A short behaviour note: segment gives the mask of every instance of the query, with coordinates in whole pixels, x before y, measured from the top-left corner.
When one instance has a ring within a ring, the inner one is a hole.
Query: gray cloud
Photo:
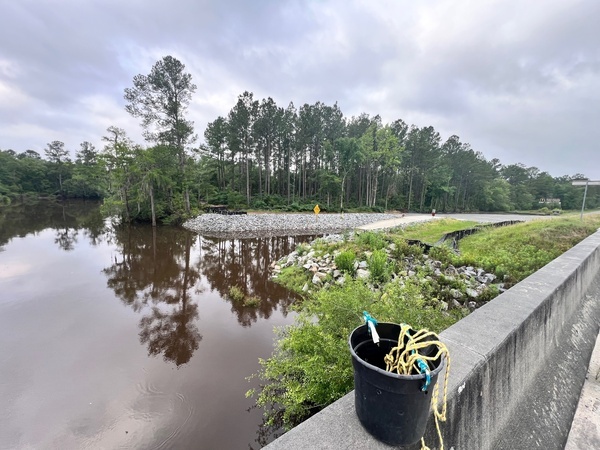
[[[600,3],[594,0],[552,0],[523,3],[512,0],[446,2],[442,0],[419,2],[401,0],[365,1],[193,0],[165,1],[67,0],[21,0],[17,2],[3,1],[0,19],[0,148],[44,150],[46,143],[59,138],[73,151],[85,139],[100,145],[100,137],[110,124],[126,128],[131,136],[141,142],[139,124],[124,112],[123,90],[137,73],[148,73],[154,61],[169,53],[184,62],[198,87],[189,111],[200,137],[207,123],[227,113],[243,90],[253,91],[257,98],[271,96],[283,107],[291,100],[298,106],[320,100],[330,105],[336,101],[347,117],[363,112],[382,115],[385,122],[400,118],[418,126],[432,125],[446,138],[454,133],[489,159],[498,157],[504,165],[519,162],[535,166],[556,176],[581,172],[600,180],[599,124],[600,108]]]

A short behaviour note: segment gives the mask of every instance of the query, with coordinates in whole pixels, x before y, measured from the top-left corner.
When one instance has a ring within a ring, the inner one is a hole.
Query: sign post
[[[583,215],[587,193],[588,186],[591,185],[600,185],[600,180],[590,181],[592,180],[580,180],[576,181],[573,181],[572,184],[574,186],[581,186],[585,185],[585,189],[584,194],[582,206],[580,217],[580,220],[583,220]]]

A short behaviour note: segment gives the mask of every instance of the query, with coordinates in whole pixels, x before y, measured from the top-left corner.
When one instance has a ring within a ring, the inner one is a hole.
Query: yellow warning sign
[[[317,204],[314,208],[314,210],[313,208],[314,213],[318,215],[320,211],[319,205]]]

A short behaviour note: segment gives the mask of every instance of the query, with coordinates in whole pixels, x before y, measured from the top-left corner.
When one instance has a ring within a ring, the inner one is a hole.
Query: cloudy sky
[[[125,112],[123,94],[135,74],[148,74],[153,64],[167,54],[182,60],[197,86],[189,112],[201,139],[207,123],[228,113],[244,90],[252,91],[257,99],[271,96],[281,106],[336,102],[347,117],[365,112],[371,115],[380,114],[385,123],[400,119],[420,127],[432,125],[444,139],[455,134],[489,159],[498,158],[503,164],[524,163],[556,176],[582,173],[600,181],[600,0],[366,0],[301,1],[267,0],[0,0],[0,149],[43,151],[48,141],[61,140],[74,152],[85,139],[101,147],[100,139],[109,125],[122,127],[141,144],[140,123]]]

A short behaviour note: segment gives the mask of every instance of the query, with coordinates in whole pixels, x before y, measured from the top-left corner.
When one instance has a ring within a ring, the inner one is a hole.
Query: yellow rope
[[[390,351],[384,358],[386,365],[386,370],[388,371],[406,375],[421,373],[417,360],[430,361],[434,361],[444,356],[446,360],[446,367],[444,379],[443,396],[442,408],[440,412],[438,403],[439,389],[439,383],[437,383],[433,391],[432,398],[432,405],[437,432],[440,440],[440,450],[444,450],[442,435],[439,422],[446,422],[447,402],[447,390],[450,367],[450,355],[446,346],[441,342],[436,334],[425,329],[417,331],[413,330],[409,325],[402,324],[398,340],[398,345],[390,350]],[[419,350],[431,346],[436,346],[438,351],[435,355],[429,356],[419,354]],[[424,438],[421,438],[422,450],[431,450],[425,444]],[[408,335],[406,346],[404,343],[405,339]]]

